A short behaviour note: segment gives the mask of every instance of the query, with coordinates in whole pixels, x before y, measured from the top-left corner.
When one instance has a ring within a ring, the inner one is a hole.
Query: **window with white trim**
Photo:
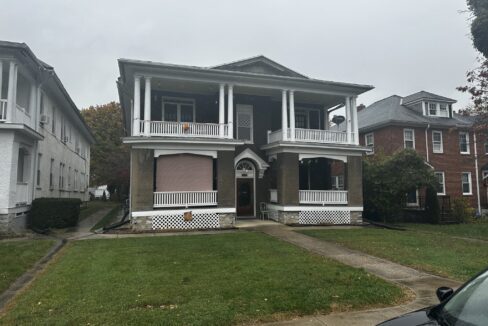
[[[449,117],[449,113],[447,104],[445,104],[441,103],[440,105],[439,103],[439,108],[440,108],[439,112],[439,116],[442,117]]]
[[[443,153],[443,141],[442,132],[440,131],[432,131],[432,143],[433,153]]]
[[[162,97],[162,120],[172,122],[195,122],[195,101],[192,99],[181,98],[171,97]]]
[[[434,175],[436,176],[438,183],[437,195],[445,195],[445,176],[444,172],[443,172],[437,171],[439,172],[434,172]]]
[[[462,172],[461,176],[461,180],[462,190],[463,195],[472,195],[472,187],[471,172]]]
[[[406,206],[410,207],[414,207],[419,206],[419,196],[418,189],[413,189],[415,190],[409,191],[406,195]]]
[[[415,149],[415,134],[413,129],[404,129],[404,148],[408,148]]]
[[[338,175],[336,176],[332,176],[331,178],[331,182],[332,190],[344,190],[344,176],[342,175]]]
[[[437,104],[435,103],[428,103],[428,112],[430,116],[435,116],[439,115],[437,113]]]
[[[242,140],[246,142],[253,143],[253,107],[245,105],[238,105],[236,109],[236,119],[237,139]]]
[[[467,132],[459,132],[459,141],[460,153],[463,154],[468,154],[470,153],[469,142],[469,133]]]
[[[42,153],[38,153],[37,166],[36,182],[36,186],[39,187],[41,186],[41,165]]]
[[[370,147],[372,151],[366,154],[373,154],[374,152],[374,134],[372,133],[367,133],[369,134],[365,134],[365,146]]]
[[[295,112],[295,127],[301,129],[320,129],[320,111],[316,109],[308,108],[297,108]]]

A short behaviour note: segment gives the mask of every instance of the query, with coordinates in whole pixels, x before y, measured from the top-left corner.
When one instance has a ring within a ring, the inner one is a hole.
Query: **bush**
[[[34,200],[28,217],[28,227],[32,229],[44,230],[50,228],[63,228],[77,226],[79,218],[81,201],[80,199],[62,198],[40,198]]]
[[[453,206],[452,204],[453,212],[453,216],[461,223],[468,223],[471,221],[475,214],[475,212],[474,208],[470,207],[469,203],[467,199],[463,197],[460,197],[453,200]]]
[[[426,215],[430,222],[433,223],[439,223],[440,221],[440,210],[439,203],[437,195],[437,191],[435,187],[429,186],[426,190],[426,196],[425,209]]]

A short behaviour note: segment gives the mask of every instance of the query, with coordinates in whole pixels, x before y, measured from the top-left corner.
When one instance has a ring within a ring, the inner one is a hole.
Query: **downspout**
[[[477,212],[477,216],[480,216],[481,212],[480,195],[479,178],[478,163],[477,146],[477,142],[476,133],[474,130],[473,134],[474,146],[475,167],[476,186],[477,192],[477,204],[478,208]]]
[[[428,124],[425,130],[425,137],[426,153],[426,160],[429,164],[430,161],[429,158],[429,154],[428,137],[428,129],[430,128],[430,124]]]

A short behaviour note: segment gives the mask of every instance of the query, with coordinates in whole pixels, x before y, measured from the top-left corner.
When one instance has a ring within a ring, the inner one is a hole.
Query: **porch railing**
[[[26,125],[31,126],[31,117],[28,111],[23,107],[17,104],[16,106],[17,112],[16,111],[15,119],[17,123],[21,123]]]
[[[0,122],[3,122],[7,120],[7,100],[5,99],[0,99]]]
[[[202,206],[212,206],[217,205],[217,191],[177,191],[173,192],[154,192],[154,207],[179,207]]]
[[[270,202],[276,203],[277,201],[278,203],[278,196],[277,189],[269,189],[270,198]]]
[[[302,204],[319,204],[323,205],[328,204],[348,204],[348,191],[328,190],[299,190],[299,202]]]
[[[295,128],[295,141],[298,142],[325,143],[331,143],[346,144],[348,143],[347,134],[346,132],[326,130],[314,129],[309,129]],[[268,143],[278,142],[282,140],[282,130],[276,130],[278,131],[268,132]],[[355,142],[355,133],[350,132],[350,142],[353,143]],[[287,140],[290,141],[291,130],[287,128]]]
[[[228,138],[228,124],[208,123],[182,122],[156,121],[149,121],[149,136],[162,136],[185,137],[221,138]],[[140,121],[140,133],[145,135],[145,128],[146,124],[145,121]]]
[[[31,200],[30,201],[31,195],[30,197],[29,187],[27,183],[17,183],[16,188],[16,195],[15,193],[16,205],[19,206],[26,205],[30,204]]]

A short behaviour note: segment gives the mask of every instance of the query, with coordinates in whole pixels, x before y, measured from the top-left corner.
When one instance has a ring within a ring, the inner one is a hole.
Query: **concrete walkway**
[[[97,224],[113,207],[108,208],[104,208],[92,214],[84,219],[78,223],[78,225],[74,231],[67,232],[65,236],[68,240],[77,240],[91,236],[95,234],[90,229]]]
[[[249,229],[260,231],[279,239],[293,244],[316,254],[333,259],[350,266],[360,268],[385,280],[410,288],[415,294],[415,298],[412,302],[399,306],[344,313],[334,313],[327,315],[318,315],[299,318],[289,321],[266,324],[269,325],[335,325],[339,326],[372,325],[408,312],[438,303],[435,293],[436,289],[441,286],[448,286],[456,289],[461,283],[448,279],[439,277],[398,264],[359,252],[351,250],[339,245],[294,232],[294,228],[275,223],[269,223],[263,224],[257,223],[258,225],[250,226]]]

